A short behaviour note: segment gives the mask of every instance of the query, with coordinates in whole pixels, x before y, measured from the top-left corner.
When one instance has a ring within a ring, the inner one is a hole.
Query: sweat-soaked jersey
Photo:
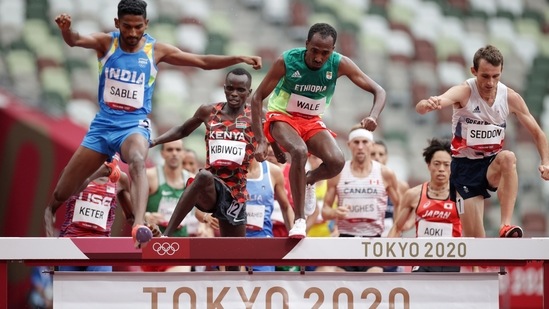
[[[205,139],[207,147],[206,156],[206,169],[221,179],[229,187],[234,198],[240,203],[245,203],[249,197],[246,187],[247,182],[246,177],[250,160],[254,154],[256,143],[251,124],[251,106],[246,102],[243,113],[237,116],[234,120],[221,113],[221,111],[227,102],[223,102],[214,105],[212,108],[211,116],[206,126],[206,132]]]

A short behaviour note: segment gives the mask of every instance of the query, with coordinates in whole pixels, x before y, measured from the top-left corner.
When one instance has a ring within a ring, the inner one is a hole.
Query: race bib
[[[291,113],[297,113],[309,115],[319,115],[323,114],[325,109],[326,103],[326,98],[323,98],[316,100],[303,96],[296,94],[291,94],[287,106],[287,111]]]
[[[418,237],[452,237],[453,228],[451,223],[432,222],[425,220],[420,220],[418,224],[417,233]]]
[[[143,107],[144,95],[144,83],[137,84],[121,82],[113,79],[105,78],[105,85],[103,94],[104,100],[110,108],[120,110],[135,110]]]
[[[170,221],[171,217],[173,214],[177,204],[178,200],[177,198],[171,197],[162,197],[160,200],[158,208],[158,213],[162,214],[164,221],[162,224],[166,224]],[[163,191],[160,193],[166,192],[170,192],[168,191]]]
[[[222,166],[241,165],[245,157],[246,151],[246,142],[241,141],[225,140],[211,140],[210,138],[208,147],[209,155],[210,165],[215,166]]]
[[[498,126],[492,125],[487,125],[469,124],[467,128],[467,137],[466,141],[468,146],[487,145],[499,145],[503,141],[505,134],[504,128]]]
[[[246,228],[249,230],[262,230],[264,225],[265,207],[264,205],[259,205],[247,204],[246,206],[247,224]]]
[[[343,206],[350,208],[349,209],[346,219],[353,222],[359,222],[376,220],[380,219],[379,216],[378,208],[376,205],[374,198],[359,198],[361,199],[353,198],[348,198],[343,200]]]
[[[110,205],[105,206],[105,205],[77,199],[75,203],[74,211],[72,221],[78,223],[78,222],[90,224],[101,228],[105,230],[107,226],[108,217],[110,209]]]

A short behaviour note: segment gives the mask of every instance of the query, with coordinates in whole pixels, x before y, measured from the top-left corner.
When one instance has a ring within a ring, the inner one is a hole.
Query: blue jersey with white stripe
[[[114,115],[146,115],[151,112],[152,104],[152,96],[157,73],[157,69],[154,59],[154,46],[156,40],[147,34],[144,35],[146,41],[142,48],[136,52],[130,53],[123,51],[120,47],[120,32],[111,32],[112,39],[112,43],[110,48],[106,55],[98,60],[99,68],[99,81],[98,94],[100,109],[100,113],[105,116]]]
[[[256,205],[264,206],[263,230],[253,230],[247,229],[246,233],[246,237],[273,237],[271,216],[273,211],[274,203],[274,188],[272,182],[271,183],[270,170],[267,161],[265,161],[260,163],[261,171],[259,179],[252,179],[248,178],[247,183],[247,188],[250,198],[246,203],[248,208],[252,207]]]

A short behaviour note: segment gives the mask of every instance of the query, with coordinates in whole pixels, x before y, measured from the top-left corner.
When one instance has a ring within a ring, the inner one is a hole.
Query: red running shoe
[[[523,231],[521,227],[512,225],[504,225],[500,230],[498,235],[502,238],[521,238],[523,235]]]

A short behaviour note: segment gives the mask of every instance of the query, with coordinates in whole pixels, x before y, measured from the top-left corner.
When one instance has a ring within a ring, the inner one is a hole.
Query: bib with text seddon
[[[425,220],[421,220],[418,222],[417,235],[419,237],[452,237],[453,227],[451,223],[432,222]]]
[[[296,94],[291,94],[288,102],[286,110],[291,113],[298,113],[308,115],[315,116],[323,114],[325,109],[326,103],[326,98],[322,98],[317,100]]]
[[[247,204],[246,207],[247,220],[247,224],[246,228],[249,230],[261,230],[263,229],[265,213],[265,206],[263,205],[259,205]]]
[[[505,134],[504,128],[498,126],[492,125],[487,125],[469,124],[467,128],[467,137],[466,141],[468,146],[491,145],[500,145],[504,138]]]
[[[349,208],[349,211],[346,216],[345,220],[352,222],[370,222],[379,219],[379,212],[377,206],[376,208],[375,199],[371,198],[362,198],[358,199],[354,198],[348,198],[343,200],[343,206]]]
[[[213,166],[237,166],[241,165],[245,157],[246,151],[246,147],[247,143],[242,141],[224,140],[214,140],[210,139],[208,148],[210,161],[209,164]]]
[[[88,226],[93,228],[97,227],[103,229],[101,230],[106,230],[109,212],[110,210],[110,202],[106,203],[103,205],[99,203],[95,203],[88,201],[77,199],[75,203],[74,211],[72,220],[73,222],[84,226]]]
[[[143,107],[144,95],[145,90],[143,76],[135,83],[126,83],[106,77],[105,80],[105,84],[103,96],[106,103],[110,108],[118,110],[124,110],[131,111],[139,109]],[[129,70],[127,74],[132,74]]]

